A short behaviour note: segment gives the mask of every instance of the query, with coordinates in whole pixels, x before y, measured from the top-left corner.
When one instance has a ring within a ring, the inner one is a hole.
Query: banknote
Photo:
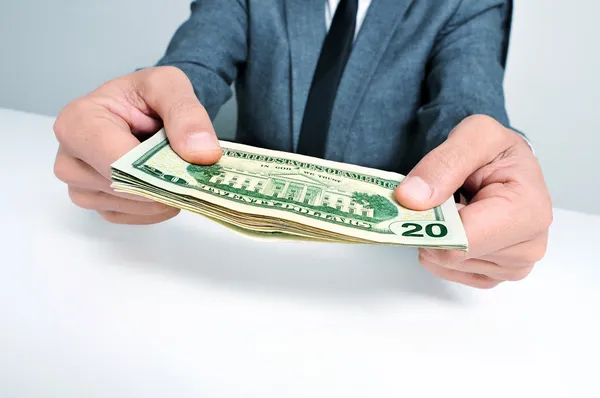
[[[285,152],[264,149],[221,140],[222,157],[216,164],[205,166],[188,163],[175,153],[169,144],[165,131],[161,130],[112,164],[112,187],[117,191],[143,196],[171,206],[194,212],[253,237],[268,239],[302,238],[330,242],[385,244],[468,250],[467,238],[453,199],[449,199],[439,207],[424,211],[414,211],[401,206],[394,197],[394,190],[405,177],[399,174],[350,164],[331,161]]]

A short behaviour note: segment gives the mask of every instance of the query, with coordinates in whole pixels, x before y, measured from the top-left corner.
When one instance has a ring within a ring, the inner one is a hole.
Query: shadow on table
[[[335,299],[363,299],[367,296],[383,296],[400,297],[408,295],[425,297],[448,302],[460,302],[459,297],[450,284],[433,276],[418,264],[416,249],[386,246],[296,242],[266,242],[250,240],[230,232],[223,227],[192,214],[183,213],[173,220],[161,224],[149,226],[120,226],[107,223],[92,213],[74,211],[70,209],[60,221],[73,233],[85,236],[101,246],[102,261],[130,266],[152,266],[165,273],[176,274],[187,279],[196,278],[220,284],[233,289],[250,289],[255,291],[291,295],[299,295],[305,298],[324,297]]]

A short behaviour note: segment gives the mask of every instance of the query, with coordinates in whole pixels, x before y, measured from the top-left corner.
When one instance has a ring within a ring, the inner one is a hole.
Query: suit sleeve
[[[445,140],[452,129],[468,116],[482,114],[492,117],[506,127],[511,128],[505,106],[503,83],[512,9],[512,2],[501,0],[463,0],[437,38],[432,51],[426,77],[426,100],[418,113],[419,136],[424,153],[431,151]]]
[[[247,10],[244,0],[197,0],[192,2],[190,16],[177,30],[171,40],[163,57],[158,61],[157,66],[175,66],[182,70],[192,82],[196,95],[207,111],[213,121],[222,105],[230,99],[232,95],[231,85],[235,81],[240,67],[245,63],[247,55]]]

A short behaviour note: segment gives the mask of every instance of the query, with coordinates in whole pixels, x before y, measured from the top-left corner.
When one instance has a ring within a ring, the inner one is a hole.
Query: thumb
[[[203,165],[215,164],[221,157],[222,151],[212,123],[208,114],[195,95],[192,84],[183,71],[174,67],[157,67],[146,70],[139,77],[138,87],[140,87],[141,95],[148,105],[160,116],[164,123],[165,131],[171,146],[176,153],[189,163]]]
[[[508,130],[491,118],[484,116],[475,116],[466,119],[453,130],[446,141],[424,157],[397,187],[395,193],[396,198],[402,206],[415,210],[429,210],[444,203],[463,185],[470,175],[493,160],[512,145],[512,134],[507,134]]]

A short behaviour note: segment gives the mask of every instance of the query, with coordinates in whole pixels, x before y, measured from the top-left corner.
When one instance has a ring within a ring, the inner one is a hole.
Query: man
[[[502,282],[524,279],[545,253],[552,212],[551,202],[538,162],[524,137],[511,128],[505,111],[502,87],[512,5],[508,0],[196,0],[192,5],[190,18],[178,29],[159,65],[108,82],[90,94],[69,104],[57,118],[55,132],[61,146],[54,166],[57,177],[68,184],[70,197],[76,205],[97,211],[111,223],[153,224],[173,218],[179,211],[141,198],[115,193],[110,187],[110,164],[139,143],[138,137],[155,132],[164,124],[173,149],[186,161],[204,165],[216,162],[222,156],[211,121],[231,95],[230,84],[236,83],[239,114],[237,140],[246,144],[299,153],[408,174],[395,193],[400,204],[419,211],[439,205],[460,189],[471,201],[458,205],[470,244],[470,252],[420,250],[421,264],[438,277],[481,288],[491,288]]]

